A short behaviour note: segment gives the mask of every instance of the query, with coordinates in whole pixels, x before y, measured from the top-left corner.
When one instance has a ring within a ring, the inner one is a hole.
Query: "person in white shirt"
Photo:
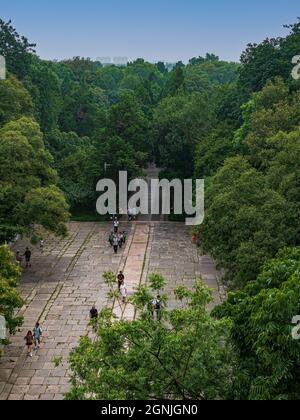
[[[122,299],[122,302],[125,303],[126,303],[127,295],[127,289],[125,284],[124,281],[123,281],[120,287],[120,291]]]
[[[119,222],[116,218],[114,221],[114,232],[117,233],[118,233],[119,226]]]

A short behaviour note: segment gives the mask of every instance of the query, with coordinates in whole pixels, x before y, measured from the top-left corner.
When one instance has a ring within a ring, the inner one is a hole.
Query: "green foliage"
[[[30,67],[30,71],[24,81],[26,87],[30,93],[35,105],[35,117],[43,131],[48,131],[56,127],[62,106],[62,102],[60,82],[59,78],[55,71],[54,64],[43,61],[35,57]]]
[[[8,76],[5,80],[1,80],[0,85],[0,128],[4,124],[12,120],[18,119],[24,116],[31,117],[33,114],[33,105],[32,100],[29,94],[20,82],[12,75],[8,75]]]
[[[267,39],[260,44],[249,44],[241,57],[242,67],[240,68],[239,85],[250,92],[256,92],[260,90],[265,86],[266,82],[273,79],[277,76],[280,76],[289,81],[289,83],[293,84],[291,74],[293,66],[292,61],[292,57],[299,54],[300,30],[300,21],[299,20],[294,24],[287,26],[290,31],[289,35],[285,38],[279,37],[277,38]]]
[[[87,137],[79,137],[75,132],[63,133],[56,129],[51,131],[46,137],[45,142],[55,161],[55,167],[59,176],[59,186],[65,194],[67,200],[70,205],[72,210],[85,209],[92,207],[91,203],[95,203],[96,183],[100,177],[99,168],[101,162],[97,161],[97,150],[91,139]]]
[[[133,95],[127,93],[122,95],[118,104],[112,106],[108,118],[108,131],[111,136],[117,136],[121,138],[136,150],[141,152],[145,152],[149,151],[148,135],[148,123],[143,112]]]
[[[248,371],[248,383],[244,390],[244,394],[250,399],[255,400],[299,400],[299,368],[300,364],[299,351],[299,342],[292,338],[292,319],[300,313],[300,289],[299,284],[300,248],[283,249],[275,259],[268,262],[256,280],[250,283],[242,290],[229,295],[228,301],[215,311],[215,316],[229,318],[233,321],[232,337],[240,355],[240,365]]]
[[[43,136],[37,123],[30,119],[24,117],[16,121],[12,121],[3,126],[0,132],[0,183],[1,187],[0,198],[0,242],[14,238],[16,234],[32,230],[35,223],[40,223],[46,228],[58,233],[66,231],[65,223],[67,219],[67,206],[61,192],[53,186],[57,180],[56,172],[51,168],[52,156],[46,151],[43,140]]]
[[[71,378],[72,388],[65,398],[71,400],[128,400],[197,399],[201,400],[234,398],[236,394],[236,373],[235,355],[229,340],[230,325],[226,320],[215,321],[206,312],[204,303],[208,301],[209,292],[203,287],[198,285],[191,293],[188,308],[163,311],[161,322],[154,321],[151,316],[143,316],[141,301],[146,302],[148,294],[146,287],[140,287],[133,301],[139,302],[137,309],[140,315],[136,321],[112,321],[110,310],[100,313],[96,340],[92,342],[86,337],[82,339],[79,347],[71,354],[70,361],[72,373]],[[148,312],[147,306],[144,310]]]
[[[247,160],[241,157],[236,157],[226,161],[223,168],[212,178],[207,194],[207,206],[205,224],[199,229],[202,233],[204,250],[210,251],[220,265],[227,270],[227,279],[238,285],[254,279],[267,259],[274,257],[279,249],[285,246],[296,242],[299,230],[299,211],[295,211],[295,207],[277,192],[270,188],[265,177],[256,170],[251,167]]]
[[[197,92],[190,95],[180,94],[176,96],[164,99],[156,109],[154,113],[152,135],[155,140],[155,145],[157,157],[161,166],[172,171],[180,178],[188,178],[192,173],[194,156],[193,156],[195,147],[199,138],[208,134],[212,124],[213,116],[206,97]]]
[[[55,368],[58,368],[62,363],[62,357],[55,357],[54,359],[53,357],[52,363],[54,364]]]
[[[166,282],[164,278],[161,274],[157,273],[152,273],[149,277],[148,281],[149,285],[149,286],[153,291],[157,291],[158,294],[163,290],[166,284]]]
[[[17,327],[21,325],[23,320],[22,317],[15,316],[15,311],[23,306],[23,302],[16,289],[18,285],[21,272],[19,265],[14,260],[14,256],[8,246],[0,246],[0,315],[4,316],[7,328],[11,334],[15,333]]]
[[[32,55],[35,51],[34,49],[36,45],[29,43],[28,39],[24,36],[20,36],[15,29],[11,24],[11,21],[6,22],[0,19],[0,55],[4,56],[6,59],[7,70],[15,75],[19,78],[23,79],[22,78],[27,75],[30,66]]]

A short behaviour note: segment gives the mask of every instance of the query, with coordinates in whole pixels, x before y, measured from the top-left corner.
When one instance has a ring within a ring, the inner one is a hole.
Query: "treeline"
[[[132,323],[111,323],[110,314],[103,313],[99,322],[98,340],[92,344],[86,337],[71,357],[73,388],[68,398],[89,399],[92,394],[101,399],[166,399],[173,395],[179,398],[255,400],[299,400],[300,370],[299,329],[294,323],[300,313],[300,266],[299,207],[300,127],[300,82],[292,77],[293,57],[299,55],[300,35],[300,21],[288,27],[290,33],[284,38],[268,39],[258,45],[250,44],[242,55],[240,65],[220,63],[214,56],[192,59],[188,67],[179,62],[173,72],[167,75],[162,96],[152,111],[150,134],[154,156],[158,164],[165,168],[164,175],[170,178],[206,178],[206,208],[204,224],[196,229],[200,246],[212,255],[225,274],[224,280],[229,292],[227,301],[213,311],[212,317],[204,318],[208,314],[202,309],[209,299],[207,290],[196,283],[197,297],[192,297],[185,288],[173,291],[178,299],[188,305],[174,311],[165,311],[163,315],[172,329],[165,328],[165,323],[153,323],[148,307],[151,299],[144,290],[139,290],[141,318]],[[103,368],[95,381],[95,373],[99,366],[99,354],[103,356]],[[218,322],[222,322],[222,330],[218,329]]]
[[[237,64],[223,62],[213,55],[191,59],[187,67],[180,61],[170,73],[163,63],[151,64],[139,59],[123,67],[102,67],[101,63],[78,57],[71,60],[56,62],[41,60],[35,53],[35,45],[16,32],[11,23],[0,20],[0,54],[6,58],[8,77],[0,83],[0,134],[2,138],[0,154],[10,167],[7,173],[4,162],[0,164],[2,188],[0,215],[0,240],[8,239],[39,222],[47,228],[62,231],[67,212],[63,197],[58,195],[62,190],[71,212],[95,210],[96,193],[95,188],[97,181],[103,177],[116,178],[119,170],[128,170],[129,178],[141,175],[146,162],[156,159],[166,167],[176,167],[176,172],[183,175],[184,169],[191,168],[190,162],[197,135],[208,132],[212,116],[206,105],[218,86],[223,86],[236,80]],[[46,192],[49,201],[59,203],[51,215],[40,202],[38,208],[30,209],[28,196],[33,190],[35,201]]]
[[[249,45],[241,58],[242,64],[238,72],[238,78],[216,102],[216,122],[210,132],[197,141],[194,151],[194,176],[206,178],[206,204],[205,223],[196,230],[203,250],[213,255],[217,263],[225,272],[224,281],[231,292],[226,303],[215,310],[214,317],[231,320],[231,338],[238,357],[240,388],[238,399],[296,400],[300,399],[299,388],[300,354],[297,334],[292,334],[292,321],[300,312],[299,266],[300,262],[300,114],[300,82],[292,78],[292,57],[299,55],[300,35],[300,21],[288,27],[291,32],[284,38],[268,39],[258,45]]]
[[[228,392],[202,394],[208,398],[265,399],[299,399],[300,343],[292,338],[292,318],[300,313],[299,265],[300,135],[300,82],[292,78],[292,58],[300,53],[300,21],[288,27],[290,33],[284,38],[268,39],[258,45],[250,44],[242,55],[240,64],[222,62],[214,54],[191,59],[187,66],[180,62],[169,73],[163,63],[150,64],[140,59],[123,67],[102,67],[100,63],[78,57],[64,62],[50,62],[42,60],[35,55],[33,44],[18,35],[9,22],[0,21],[0,53],[7,58],[8,78],[0,81],[0,241],[10,240],[18,233],[31,231],[34,225],[39,224],[57,233],[64,233],[69,211],[95,209],[95,184],[102,176],[115,178],[119,170],[126,169],[130,176],[140,175],[146,162],[154,160],[165,169],[164,175],[170,178],[206,178],[206,202],[205,223],[196,230],[203,251],[210,253],[225,273],[224,281],[231,292],[227,302],[215,311],[214,316],[226,321],[227,330],[218,335],[215,344],[222,346],[222,337],[229,341],[233,354],[226,354],[226,371],[232,373],[230,380],[217,385],[222,391],[225,387]],[[224,358],[214,354],[205,360],[213,366],[223,366]],[[189,354],[188,337],[181,354]],[[192,378],[200,378],[196,363]],[[199,396],[205,387],[199,384]],[[207,383],[211,384],[212,377],[208,376]],[[210,332],[216,337],[212,326]]]

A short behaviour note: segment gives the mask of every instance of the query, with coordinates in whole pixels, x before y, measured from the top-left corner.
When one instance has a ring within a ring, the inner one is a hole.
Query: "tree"
[[[251,167],[247,160],[241,157],[234,157],[226,161],[224,165],[212,179],[207,190],[206,203],[205,223],[200,228],[202,242],[205,251],[210,251],[221,267],[227,270],[226,278],[230,285],[238,287],[255,278],[266,261],[275,256],[279,249],[287,245],[293,245],[297,243],[299,228],[299,210],[295,211],[295,207],[276,191],[270,189],[266,177]]]
[[[19,81],[12,75],[8,75],[8,76],[5,80],[1,80],[0,85],[0,127],[7,122],[26,116],[31,118],[33,115],[33,106],[32,99],[29,93]]]
[[[95,130],[100,126],[105,124],[106,114],[108,103],[106,95],[104,91],[98,87],[76,83],[72,87],[72,89],[67,98],[65,98],[59,118],[59,129],[64,132],[74,131],[80,136],[92,136]]]
[[[197,179],[207,178],[215,174],[219,168],[223,165],[224,161],[235,153],[235,149],[233,141],[233,134],[232,127],[225,123],[223,123],[211,131],[207,136],[200,140],[196,146],[195,153],[195,168],[194,177]]]
[[[108,126],[108,133],[113,136],[117,136],[121,138],[126,142],[132,146],[134,150],[146,153],[151,150],[148,137],[148,122],[141,108],[135,98],[130,93],[122,95],[119,103],[111,107],[108,117],[107,128]]]
[[[103,174],[104,163],[99,162],[96,148],[92,140],[88,137],[79,137],[75,132],[64,133],[57,130],[53,130],[46,136],[45,141],[48,149],[54,158],[54,165],[58,173],[59,177],[58,185],[65,194],[67,201],[70,205],[72,210],[95,208],[96,194],[96,184]]]
[[[249,154],[251,162],[256,167],[263,170],[268,166],[268,162],[274,157],[274,148],[271,146],[273,142],[268,140],[276,135],[279,131],[290,132],[300,124],[300,91],[290,94],[289,90],[283,80],[277,78],[272,82],[268,82],[261,92],[256,93],[253,97],[243,108],[243,114],[244,122],[240,129],[235,133],[235,142],[239,147],[243,146],[245,153]]]
[[[165,63],[160,61],[161,62],[156,63],[156,66],[159,71],[164,74],[165,73],[169,72],[168,71],[165,65]]]
[[[243,398],[253,400],[299,400],[299,380],[300,364],[299,341],[293,339],[292,330],[293,326],[292,321],[295,316],[300,313],[300,248],[288,248],[280,251],[276,258],[267,262],[256,280],[250,283],[240,291],[230,294],[226,303],[216,309],[214,315],[221,319],[229,319],[233,322],[232,337],[239,354],[239,365],[248,372],[247,376],[248,380],[244,385]]]
[[[62,105],[62,99],[60,87],[60,82],[59,78],[55,72],[53,63],[43,61],[35,57],[32,61],[29,73],[23,82],[29,91],[35,105],[35,117],[43,132],[56,128],[58,123],[58,118],[60,114]]]
[[[179,90],[184,89],[184,81],[185,83],[184,71],[182,67],[180,66],[176,66],[174,70],[171,72],[169,80],[166,87],[167,93],[167,95],[173,96],[177,94]]]
[[[4,316],[6,322],[6,326],[10,333],[13,334],[18,326],[22,324],[23,318],[15,315],[15,311],[23,306],[24,302],[19,295],[16,289],[18,285],[21,272],[19,265],[14,260],[14,256],[8,246],[0,246],[0,315]]]
[[[66,231],[62,227],[66,220],[66,205],[63,195],[54,186],[57,182],[57,173],[52,167],[52,157],[46,150],[43,140],[43,136],[37,123],[31,119],[23,118],[7,123],[0,131],[0,215],[0,242],[12,240],[16,234],[32,231],[34,223],[41,223],[51,230],[58,231]],[[44,195],[45,201],[41,203],[40,212],[35,212],[36,200],[38,196],[42,202]],[[52,222],[47,220],[53,218]]]
[[[31,44],[26,37],[20,36],[11,24],[11,21],[6,22],[0,19],[0,55],[4,56],[6,60],[7,70],[12,73],[15,74],[18,78],[22,79],[28,74],[32,56],[35,52],[35,44]]]
[[[206,96],[199,93],[194,93],[190,95],[179,94],[173,97],[169,97],[164,99],[155,110],[153,117],[152,136],[155,146],[155,151],[157,160],[160,165],[181,178],[187,178],[191,176],[193,171],[194,152],[196,145],[201,138],[207,135],[211,127],[213,119],[213,115],[207,100]]]
[[[239,86],[248,91],[248,93],[260,91],[269,80],[273,80],[277,77],[280,76],[292,86],[295,85],[299,87],[299,84],[294,82],[291,76],[293,65],[291,61],[294,55],[299,55],[300,29],[300,23],[299,19],[295,24],[284,26],[291,31],[285,38],[280,37],[265,40],[260,44],[249,44],[241,57],[242,66],[240,69]]]
[[[273,158],[269,162],[267,175],[270,186],[283,195],[290,202],[295,204],[297,210],[300,200],[300,187],[299,183],[300,175],[300,168],[299,164],[300,160],[300,131],[299,128],[288,134],[281,132],[268,140],[268,145],[271,150],[273,150]]]
[[[103,310],[99,316],[97,338],[92,342],[87,336],[82,339],[80,345],[71,355],[70,359],[72,388],[65,398],[72,400],[115,400],[119,399],[130,400],[194,399],[204,400],[233,398],[236,392],[236,373],[235,356],[228,338],[230,325],[226,320],[218,321],[213,320],[205,309],[211,298],[210,293],[201,281],[197,281],[193,290],[189,292],[189,298],[184,308],[167,311],[163,309],[160,321],[155,321],[149,313],[148,304],[136,306],[139,315],[136,321],[117,321],[112,318],[111,311]],[[145,289],[146,300],[151,298],[151,293]]]

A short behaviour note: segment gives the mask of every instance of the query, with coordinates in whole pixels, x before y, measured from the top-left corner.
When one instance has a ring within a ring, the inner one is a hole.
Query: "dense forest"
[[[185,322],[193,326],[200,314],[212,341],[202,355],[211,352],[210,367],[205,373],[206,382],[197,381],[197,365],[196,361],[184,386],[167,390],[180,397],[210,399],[300,399],[300,343],[292,338],[292,318],[300,312],[300,82],[292,78],[293,57],[300,54],[300,21],[288,26],[289,35],[273,39],[267,39],[260,44],[248,44],[239,63],[228,63],[213,54],[192,58],[187,65],[179,61],[170,72],[162,62],[152,65],[141,58],[123,67],[105,66],[86,58],[76,57],[66,61],[45,61],[36,56],[34,44],[16,32],[11,23],[0,20],[0,54],[6,58],[7,78],[0,81],[0,243],[8,242],[21,233],[33,233],[34,226],[39,225],[57,234],[65,235],[67,219],[94,211],[96,198],[95,183],[104,176],[116,179],[119,170],[127,170],[130,177],[142,175],[147,163],[154,161],[165,170],[162,175],[168,178],[204,178],[206,183],[205,223],[195,230],[202,251],[211,254],[224,273],[224,282],[229,291],[228,301],[216,309],[212,318],[194,306],[199,290],[189,297],[193,302],[185,319],[173,318],[174,327],[180,330]],[[12,331],[20,321],[13,318],[10,307],[22,305],[14,290],[19,273],[5,270],[9,256],[8,248],[2,248],[0,259],[0,307],[8,308]],[[136,394],[128,384],[138,379],[128,376],[127,383],[128,392],[116,381],[107,395],[104,386],[99,397],[145,398],[153,396],[153,389]],[[228,345],[221,352],[217,336],[219,332]],[[185,336],[184,341],[178,343],[178,352],[184,350],[189,337]],[[74,391],[71,398],[83,398],[84,390]],[[83,363],[83,359],[74,357],[73,368]],[[89,344],[83,342],[80,352],[89,352]],[[187,389],[189,381],[197,392],[193,395]],[[166,397],[162,389],[157,398]],[[156,325],[156,334],[163,334]],[[170,368],[175,361],[167,360]],[[111,164],[105,172],[105,163]],[[190,337],[196,329],[190,328]],[[133,358],[142,356],[133,352]]]

